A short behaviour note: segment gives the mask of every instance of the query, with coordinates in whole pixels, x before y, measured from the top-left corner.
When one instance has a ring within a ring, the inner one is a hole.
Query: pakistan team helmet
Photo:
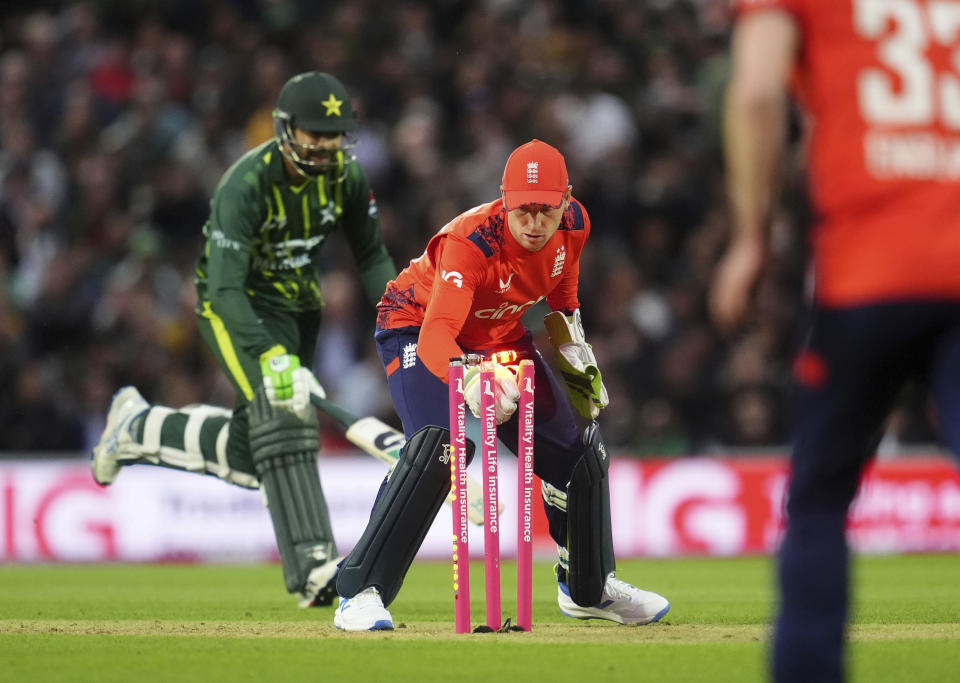
[[[290,126],[312,132],[343,133],[355,130],[358,125],[352,107],[350,97],[342,83],[331,74],[315,71],[298,74],[287,81],[279,95],[274,116]]]
[[[357,143],[352,135],[358,126],[348,93],[340,81],[329,74],[315,71],[297,74],[282,87],[274,113],[275,136],[281,142],[281,151],[299,173],[309,179],[331,173],[337,181],[342,181],[346,174],[346,166],[355,159],[348,152]],[[296,140],[296,129],[318,134],[341,135],[338,147],[307,144]]]

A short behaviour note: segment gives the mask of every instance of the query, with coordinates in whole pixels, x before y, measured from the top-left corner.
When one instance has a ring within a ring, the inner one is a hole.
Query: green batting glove
[[[292,399],[294,394],[294,371],[300,368],[300,361],[297,355],[287,353],[286,349],[281,345],[276,345],[260,356],[261,371],[264,385],[268,399],[272,405],[280,401]]]

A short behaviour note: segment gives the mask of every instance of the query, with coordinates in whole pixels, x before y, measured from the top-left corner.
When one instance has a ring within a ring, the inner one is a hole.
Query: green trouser
[[[253,398],[253,393],[262,383],[259,358],[243,351],[243,340],[231,337],[226,331],[220,318],[205,304],[203,311],[197,318],[200,334],[237,391],[236,407],[231,420],[230,438],[226,442],[226,461],[232,471],[255,475],[254,468],[250,451],[248,407]],[[320,323],[320,311],[299,314],[263,309],[256,311],[269,335],[290,352],[298,355],[302,366],[313,369]],[[200,444],[206,455],[215,451],[215,444]]]
[[[207,405],[193,405],[178,409],[153,405],[137,423],[134,436],[142,449],[140,457],[127,463],[143,463],[214,475],[228,482],[250,488],[263,487],[273,520],[288,590],[294,592],[301,590],[311,569],[336,556],[336,549],[316,465],[316,420],[302,424],[295,439],[286,438],[292,428],[289,415],[282,416],[270,411],[257,412],[268,423],[256,425],[262,452],[259,456],[251,450],[251,403],[257,390],[262,390],[259,358],[243,351],[243,340],[231,337],[218,316],[205,304],[198,321],[200,333],[238,393],[234,411]],[[300,356],[301,363],[312,370],[320,321],[320,311],[298,314],[258,309],[258,314],[270,336],[279,344]],[[290,443],[295,452],[285,454],[270,445],[269,430],[275,427],[281,444]],[[281,477],[281,485],[272,480]]]

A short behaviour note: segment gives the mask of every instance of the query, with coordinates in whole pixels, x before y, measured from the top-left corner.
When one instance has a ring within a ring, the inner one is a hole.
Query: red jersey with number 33
[[[464,349],[481,350],[505,347],[525,334],[521,319],[528,309],[544,298],[552,310],[573,310],[580,307],[577,296],[580,254],[591,230],[588,215],[580,203],[572,198],[557,231],[538,252],[530,252],[523,248],[510,233],[502,200],[478,206],[460,215],[439,231],[430,241],[424,253],[408,265],[388,287],[378,306],[378,328],[420,327],[417,353],[432,373],[446,381],[449,358],[461,355]]]
[[[797,94],[810,118],[809,174],[811,193],[819,219],[813,235],[817,300],[826,305],[845,306],[900,299],[960,298],[960,1],[937,0],[733,0],[739,15],[768,8],[784,9],[795,18],[801,37],[795,79]]]

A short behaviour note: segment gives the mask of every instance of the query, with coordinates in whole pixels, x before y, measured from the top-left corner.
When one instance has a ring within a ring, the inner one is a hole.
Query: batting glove
[[[555,353],[555,358],[566,384],[568,396],[574,408],[586,419],[595,419],[599,414],[600,410],[609,404],[609,398],[591,346],[585,340],[579,308],[570,317],[566,316],[560,311],[555,311],[545,316],[544,323]]]
[[[509,419],[515,413],[520,397],[520,392],[516,382],[516,374],[508,367],[494,363],[494,380],[490,388],[494,393],[494,402],[497,425],[501,424]],[[464,396],[465,402],[475,417],[481,418],[481,409],[480,405],[481,389],[480,365],[472,365],[464,375]]]
[[[323,397],[326,393],[308,368],[302,367],[298,355],[288,354],[283,346],[277,345],[261,355],[260,360],[264,386],[267,398],[272,406],[290,411],[302,419],[306,419],[309,412],[312,408],[310,401],[310,394],[315,393]]]

